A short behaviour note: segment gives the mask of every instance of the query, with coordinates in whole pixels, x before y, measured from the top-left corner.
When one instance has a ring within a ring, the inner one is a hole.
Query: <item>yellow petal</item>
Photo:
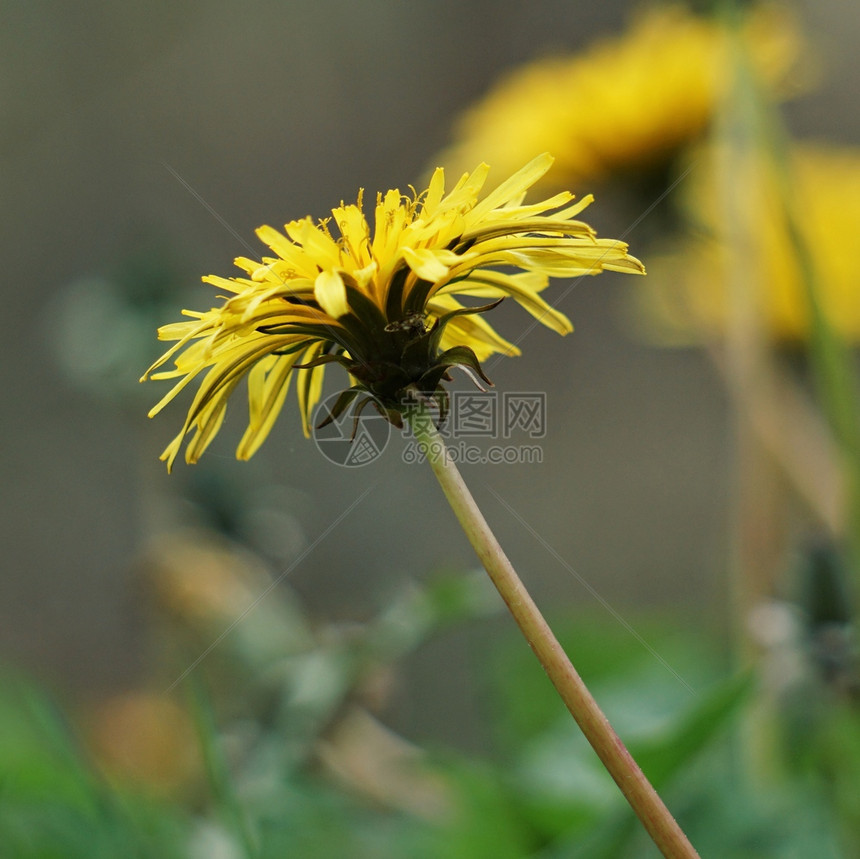
[[[444,194],[444,170],[440,167],[435,170],[430,181],[427,192],[424,198],[421,212],[423,217],[429,217],[434,214]]]
[[[250,459],[269,434],[273,425],[281,410],[288,391],[293,367],[298,355],[287,356],[270,356],[271,360],[267,365],[262,362],[253,368],[248,375],[249,409],[249,424],[238,446],[236,455],[239,460]],[[262,366],[266,368],[261,371],[256,370]]]
[[[554,160],[550,153],[544,153],[531,161],[484,198],[469,214],[470,220],[479,219],[494,209],[500,207],[508,201],[521,195],[548,171]]]
[[[404,246],[403,251],[404,259],[412,270],[422,279],[433,283],[447,277],[449,269],[447,265],[441,261],[438,254],[425,248],[415,250]]]
[[[323,271],[317,277],[314,284],[314,295],[321,307],[331,316],[336,319],[349,313],[349,308],[344,281],[337,272]]]

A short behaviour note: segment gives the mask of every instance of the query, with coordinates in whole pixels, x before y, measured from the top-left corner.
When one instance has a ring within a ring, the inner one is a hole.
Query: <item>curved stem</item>
[[[672,859],[691,859],[699,856],[675,820],[615,732],[570,661],[506,556],[472,497],[426,409],[419,409],[411,420],[414,435],[437,478],[453,510],[478,556],[521,630],[565,704],[591,745],[663,855]]]

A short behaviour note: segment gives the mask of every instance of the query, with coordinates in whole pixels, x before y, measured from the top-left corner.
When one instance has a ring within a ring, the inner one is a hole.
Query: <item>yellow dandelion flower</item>
[[[628,170],[659,162],[704,132],[728,83],[730,39],[721,22],[690,14],[678,5],[656,6],[638,17],[628,33],[618,38],[599,41],[579,55],[543,58],[515,70],[502,79],[483,100],[468,110],[454,131],[454,144],[437,159],[455,172],[476,161],[477,152],[505,174],[535,152],[547,149],[556,155],[556,165],[544,181],[544,188],[573,187],[585,181],[595,182],[619,170]],[[802,50],[796,27],[783,11],[768,7],[755,10],[747,17],[743,33],[755,71],[773,88],[784,86]]]
[[[339,398],[331,417],[337,417],[360,395],[356,410],[371,402],[398,425],[408,388],[442,403],[449,369],[458,366],[486,380],[479,363],[494,353],[514,355],[520,351],[477,315],[509,296],[545,325],[563,335],[572,330],[569,320],[540,296],[550,277],[571,277],[608,271],[643,273],[642,263],[628,255],[624,242],[597,238],[593,229],[575,217],[593,201],[590,195],[576,202],[567,191],[535,204],[524,204],[525,193],[549,168],[553,159],[546,154],[535,159],[479,201],[489,168],[484,164],[464,175],[447,194],[443,169],[436,170],[425,192],[408,197],[393,189],[377,196],[372,227],[362,211],[362,200],[333,208],[331,218],[315,223],[310,217],[286,223],[284,233],[263,225],[256,233],[274,254],[259,261],[239,257],[235,263],[247,276],[227,278],[211,275],[202,279],[222,291],[223,305],[204,312],[183,311],[189,320],[161,327],[158,338],[176,342],[142,377],[179,380],[149,414],[156,414],[196,377],[205,373],[179,433],[162,455],[170,469],[187,435],[186,462],[195,463],[221,427],[230,396],[241,380],[248,378],[249,423],[236,455],[248,459],[266,438],[283,405],[292,376],[298,371],[297,398],[306,436],[310,433],[311,414],[320,397],[325,364],[338,363],[346,369],[353,384]],[[492,301],[478,308],[463,304],[462,297]],[[174,368],[153,373],[173,358]]]
[[[700,227],[698,236],[652,264],[652,277],[635,300],[637,318],[648,336],[662,343],[683,345],[720,337],[727,329],[730,317],[730,275],[725,248],[731,226],[723,222],[713,170],[708,170],[706,156],[700,157],[686,205],[694,222]],[[791,149],[790,174],[795,206],[801,212],[800,227],[804,241],[812,255],[822,312],[847,340],[860,342],[860,289],[852,240],[860,231],[860,148],[797,144]],[[740,194],[754,228],[743,251],[748,264],[742,275],[757,294],[757,304],[765,331],[773,340],[800,342],[808,337],[811,320],[796,249],[788,230],[773,165],[757,163],[747,170],[747,180],[732,194]]]

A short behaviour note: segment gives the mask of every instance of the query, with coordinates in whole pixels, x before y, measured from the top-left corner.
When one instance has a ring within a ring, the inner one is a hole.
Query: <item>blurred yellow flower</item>
[[[101,703],[92,714],[90,725],[90,743],[101,766],[110,776],[138,783],[143,782],[161,795],[174,795],[190,788],[200,774],[199,742],[191,717],[166,694],[142,690],[119,694]]]
[[[783,201],[773,166],[760,156],[748,166],[744,181],[734,175],[724,189],[717,188],[716,172],[708,167],[708,158],[701,155],[693,172],[686,203],[692,222],[699,225],[699,235],[664,257],[657,257],[651,264],[651,278],[634,297],[637,322],[650,337],[662,343],[683,345],[720,337],[726,330],[730,317],[729,279],[739,277],[752,290],[764,328],[774,340],[799,341],[808,337],[810,315],[796,249],[786,226]],[[860,341],[860,282],[853,242],[860,233],[860,148],[797,144],[792,149],[789,178],[803,241],[812,255],[822,311],[837,330],[849,340]],[[719,193],[730,193],[742,205],[752,227],[742,249],[745,265],[743,271],[729,269],[738,254],[725,253],[734,225],[728,224],[719,204]]]
[[[270,582],[261,561],[248,551],[240,549],[223,538],[204,531],[189,530],[163,534],[154,540],[146,556],[147,575],[158,608],[169,617],[187,626],[225,625],[235,620],[239,613],[247,609]]]
[[[230,395],[244,377],[248,379],[249,424],[236,452],[239,459],[249,458],[266,438],[283,404],[293,371],[304,373],[297,382],[299,407],[306,435],[310,432],[311,414],[320,397],[325,363],[337,362],[347,370],[353,385],[339,399],[331,418],[345,410],[359,394],[363,397],[357,409],[371,402],[393,423],[398,423],[409,389],[441,401],[449,369],[457,365],[483,377],[479,362],[495,353],[514,355],[520,351],[476,315],[509,296],[544,324],[563,335],[572,329],[568,319],[539,296],[551,277],[571,277],[611,270],[642,274],[643,268],[620,241],[596,238],[593,228],[574,218],[593,201],[589,195],[576,203],[567,191],[535,204],[523,204],[525,193],[550,168],[552,157],[542,154],[479,201],[489,168],[483,164],[445,193],[444,170],[438,168],[425,191],[407,198],[396,189],[377,195],[373,230],[362,212],[362,201],[332,209],[332,219],[314,223],[310,217],[285,224],[286,235],[264,225],[256,234],[276,254],[260,262],[242,257],[235,261],[248,277],[205,276],[204,280],[225,292],[223,304],[206,312],[182,311],[192,319],[159,328],[160,339],[178,342],[145,373],[144,378],[180,380],[149,413],[155,415],[199,374],[205,373],[182,428],[162,455],[170,469],[187,434],[186,461],[195,463],[220,428]],[[465,306],[458,297],[487,298],[494,304],[481,307]],[[174,369],[152,373],[173,357]]]
[[[455,130],[454,143],[437,161],[455,172],[477,160],[476,152],[506,173],[536,151],[551,150],[558,160],[542,184],[544,188],[573,187],[587,180],[590,184],[618,170],[628,170],[659,162],[704,132],[728,81],[730,38],[720,21],[692,15],[679,6],[666,4],[643,12],[626,35],[597,42],[581,54],[537,60],[508,74],[476,105],[465,114]],[[790,17],[774,7],[762,7],[749,13],[742,31],[755,72],[773,89],[784,87],[801,51],[800,38]]]

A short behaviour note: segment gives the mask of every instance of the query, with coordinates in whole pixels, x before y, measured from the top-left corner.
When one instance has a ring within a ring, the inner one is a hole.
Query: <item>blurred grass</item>
[[[298,718],[295,674],[272,671],[271,651],[254,650],[262,664],[246,663],[245,698],[238,702],[229,695],[230,681],[218,665],[195,678],[191,709],[198,723],[208,786],[159,798],[144,784],[114,775],[108,780],[79,746],[59,710],[31,683],[7,676],[0,685],[0,841],[7,857],[257,857],[456,857],[460,859],[644,857],[654,856],[625,803],[561,705],[530,651],[512,630],[507,644],[476,653],[487,696],[486,712],[496,739],[490,754],[479,757],[453,748],[418,749],[381,726],[365,690],[370,663],[352,676],[339,702],[330,701],[324,728]],[[839,857],[825,791],[808,770],[791,777],[765,797],[746,778],[736,730],[756,689],[749,676],[726,674],[726,655],[701,638],[677,631],[666,617],[636,619],[643,636],[697,691],[693,694],[614,620],[582,617],[558,624],[561,639],[623,737],[706,856]],[[450,578],[406,600],[419,612],[385,609],[361,630],[351,629],[348,647],[359,651],[390,634],[381,632],[397,614],[402,637],[417,647],[452,623],[451,605],[469,606],[455,622],[481,623],[485,603],[474,599],[474,579],[462,577],[460,589]],[[330,629],[311,650],[322,687],[333,658]],[[235,653],[212,655],[214,662],[235,665]],[[285,741],[303,753],[283,755]],[[213,678],[228,686],[204,691]],[[243,648],[241,637],[226,646]],[[272,711],[273,699],[286,709]]]
[[[182,845],[187,825],[182,812],[154,801],[146,792],[123,790],[110,786],[83,753],[63,715],[42,691],[24,678],[4,674],[0,689],[0,855],[14,859],[27,856],[42,859],[110,859],[117,856],[142,857],[162,856],[166,859],[187,856]]]

